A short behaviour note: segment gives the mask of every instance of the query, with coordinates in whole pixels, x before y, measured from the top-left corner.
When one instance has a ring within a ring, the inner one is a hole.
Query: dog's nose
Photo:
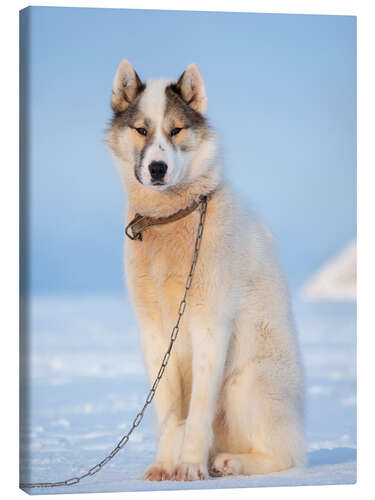
[[[151,175],[151,180],[155,181],[159,181],[162,180],[166,173],[168,168],[166,163],[162,161],[152,161],[149,166],[149,170]]]

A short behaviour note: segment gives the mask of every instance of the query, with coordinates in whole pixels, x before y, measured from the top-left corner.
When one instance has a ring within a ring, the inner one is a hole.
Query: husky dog
[[[302,465],[304,460],[303,411],[303,386],[294,326],[285,282],[275,255],[272,235],[255,216],[244,209],[237,195],[223,178],[217,140],[205,116],[207,101],[204,83],[196,64],[190,64],[177,82],[160,79],[142,83],[130,63],[123,59],[114,78],[111,102],[114,114],[106,139],[116,159],[128,200],[128,223],[138,214],[152,218],[168,217],[190,206],[204,194],[209,197],[202,243],[185,314],[166,370],[154,398],[160,436],[156,459],[145,471],[145,478],[151,480],[198,480],[213,475],[241,475],[264,474]],[[150,226],[144,232],[142,241],[127,241],[125,248],[125,263],[127,282],[140,324],[143,354],[151,382],[157,374],[177,318],[179,304],[184,294],[186,278],[190,268],[200,213],[194,209],[184,217],[169,223]]]

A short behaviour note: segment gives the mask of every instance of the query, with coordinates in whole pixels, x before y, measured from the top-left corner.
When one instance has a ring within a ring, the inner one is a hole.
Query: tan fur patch
[[[186,139],[188,134],[187,130],[183,128],[177,135],[172,138],[174,143],[177,145],[181,145]]]
[[[176,108],[171,108],[169,112],[167,112],[164,122],[164,131],[167,137],[175,144],[179,146],[185,141],[188,135],[188,131],[186,127],[186,124],[180,112]],[[174,136],[171,136],[170,133],[174,128],[180,128],[182,129],[179,133]]]
[[[136,129],[132,129],[131,134],[132,132],[132,139],[136,148],[140,151],[143,149],[147,141],[147,136],[144,136],[138,133]]]

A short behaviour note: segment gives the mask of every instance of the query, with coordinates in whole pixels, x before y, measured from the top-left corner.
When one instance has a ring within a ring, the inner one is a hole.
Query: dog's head
[[[195,64],[190,64],[176,83],[161,79],[142,83],[136,72],[127,60],[123,60],[118,67],[113,84],[111,103],[114,114],[111,125],[107,132],[107,142],[119,161],[120,172],[126,183],[138,183],[153,190],[164,191],[186,185],[203,175],[214,159],[216,150],[214,137],[204,115],[207,105],[207,101],[204,83],[198,68]]]

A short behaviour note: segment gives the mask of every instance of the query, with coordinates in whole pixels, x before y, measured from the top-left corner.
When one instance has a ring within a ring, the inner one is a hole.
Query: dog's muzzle
[[[149,166],[149,170],[151,175],[151,181],[153,184],[157,184],[162,183],[163,180],[167,171],[168,167],[166,163],[162,161],[152,161]]]

